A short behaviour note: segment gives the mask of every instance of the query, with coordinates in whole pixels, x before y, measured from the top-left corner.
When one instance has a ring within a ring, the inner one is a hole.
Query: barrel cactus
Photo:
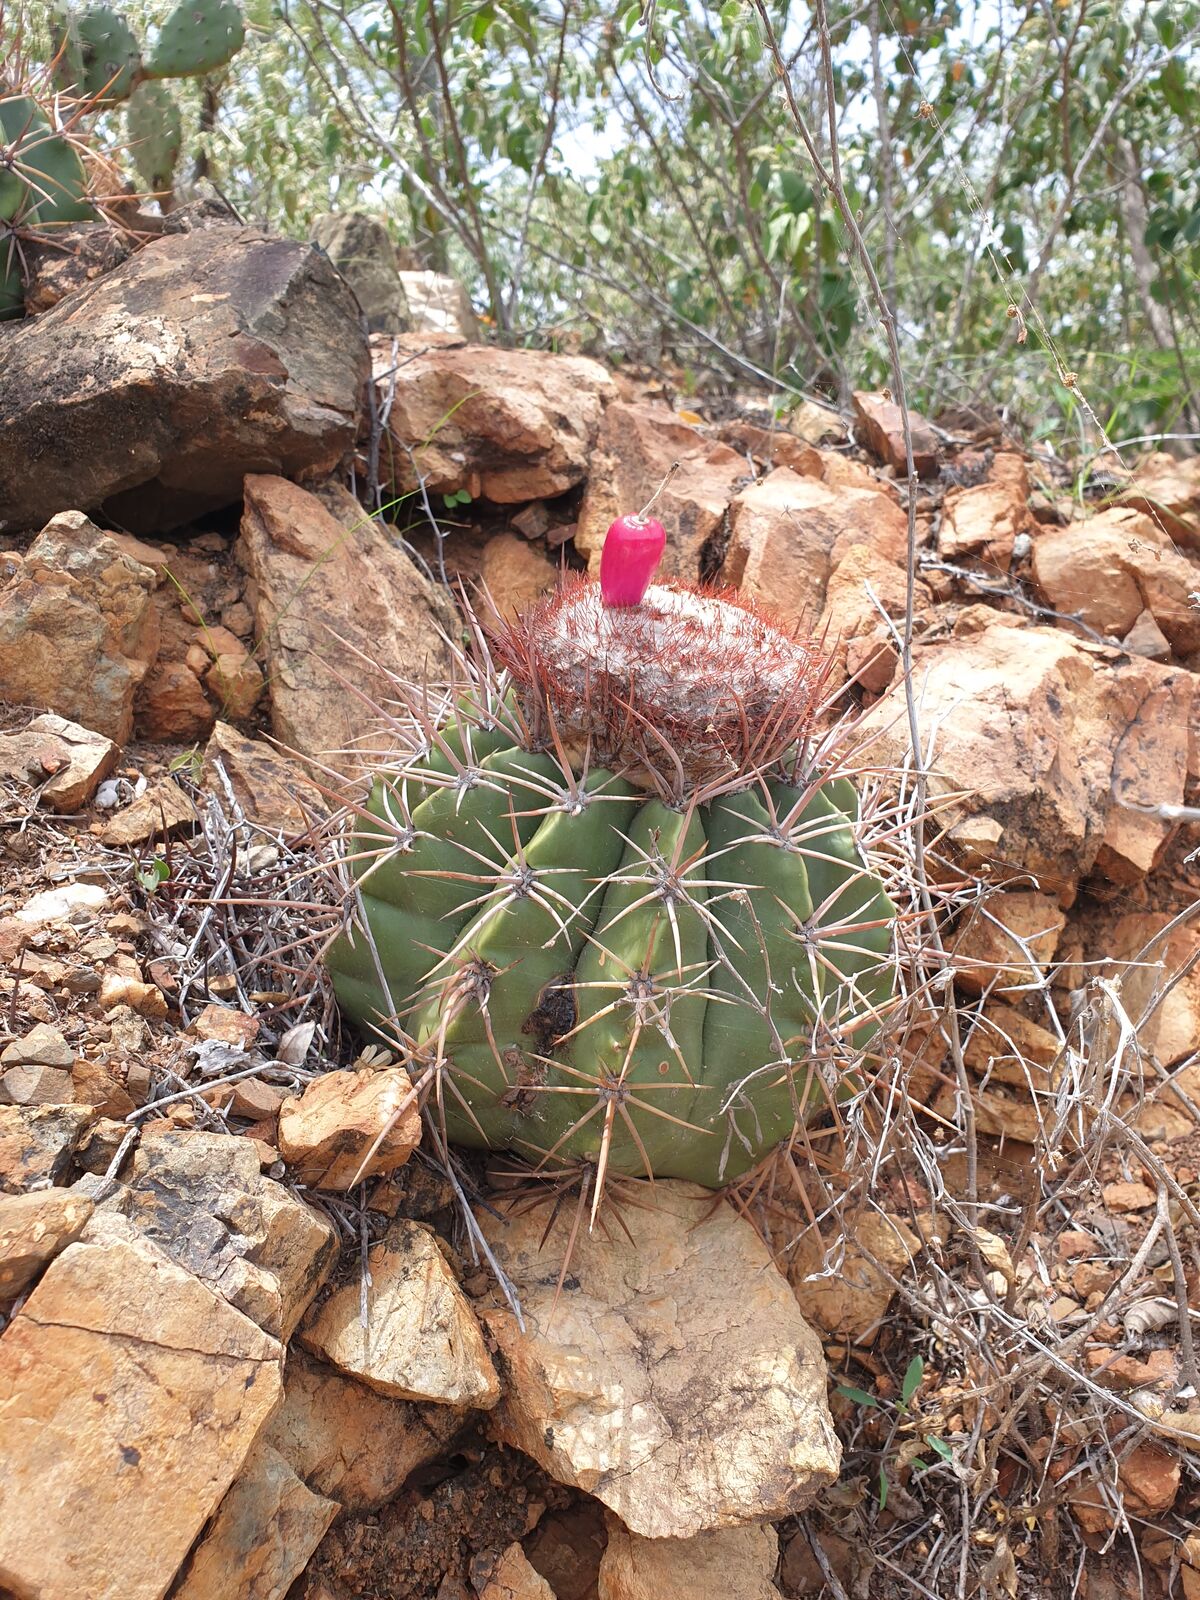
[[[601,584],[574,576],[512,623],[501,625],[439,714],[417,703],[418,748],[377,776],[346,834],[345,868],[355,912],[327,955],[340,1005],[362,1029],[402,1050],[419,1091],[451,1143],[519,1153],[546,1174],[592,1163],[597,1194],[607,1174],[682,1177],[716,1188],[743,1174],[797,1127],[811,1108],[843,1090],[893,996],[893,906],[860,838],[859,795],[849,778],[816,772],[814,720],[823,682],[822,657],[741,596],[646,582],[661,546],[661,527],[645,516],[615,523],[605,547]]]

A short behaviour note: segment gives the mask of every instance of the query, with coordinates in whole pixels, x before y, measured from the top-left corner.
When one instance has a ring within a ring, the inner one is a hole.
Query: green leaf
[[[918,1355],[912,1358],[906,1370],[901,1387],[901,1402],[906,1406],[919,1387],[924,1374],[924,1362],[922,1356]]]
[[[155,857],[147,867],[138,867],[136,877],[139,884],[147,894],[153,894],[170,876],[170,867],[163,857]]]
[[[944,1460],[953,1460],[953,1449],[947,1442],[935,1436],[925,1435],[925,1443],[931,1448]]]
[[[877,1398],[862,1390],[851,1386],[838,1385],[836,1392],[843,1397],[869,1408],[878,1408]]]
[[[885,1469],[881,1465],[879,1476],[879,1508],[882,1512],[886,1507],[888,1492],[888,1481]]]

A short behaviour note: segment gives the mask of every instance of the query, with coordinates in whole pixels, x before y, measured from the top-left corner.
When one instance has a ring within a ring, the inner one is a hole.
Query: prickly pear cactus
[[[160,193],[170,189],[182,145],[182,117],[178,105],[162,81],[147,80],[138,84],[130,98],[126,111],[126,125],[129,137],[131,155],[139,175],[151,192]]]
[[[852,781],[814,771],[814,717],[822,682],[822,659],[736,595],[711,596],[673,585],[645,586],[655,559],[644,516],[615,523],[604,552],[603,585],[575,579],[499,632],[441,719],[417,710],[421,747],[376,780],[350,831],[347,864],[357,915],[327,957],[342,1008],[366,1030],[404,1051],[425,1101],[453,1143],[518,1152],[547,1174],[589,1162],[598,1195],[608,1174],[676,1176],[718,1187],[745,1172],[845,1085],[893,995],[892,904],[859,839],[859,798]]]
[[[244,43],[245,29],[241,8],[232,0],[182,0],[161,26],[155,47],[146,65],[146,74],[152,78],[170,78],[202,75],[214,71],[228,63]]]
[[[128,99],[141,68],[141,50],[137,39],[124,17],[109,6],[97,5],[71,19],[65,42],[65,63],[76,93],[104,104],[116,103]]]
[[[81,157],[68,137],[53,126],[49,117],[35,99],[25,94],[0,95],[0,319],[20,314],[23,309],[21,246],[23,238],[32,238],[71,222],[91,219],[95,214],[87,198],[87,178]]]

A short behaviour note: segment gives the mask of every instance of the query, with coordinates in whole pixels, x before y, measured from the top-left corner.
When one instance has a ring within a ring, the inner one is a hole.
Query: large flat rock
[[[519,1298],[526,1331],[497,1292],[480,1311],[498,1349],[506,1389],[492,1421],[495,1435],[531,1456],[555,1480],[585,1490],[607,1505],[631,1531],[651,1539],[685,1539],[704,1531],[778,1519],[800,1510],[837,1477],[841,1454],[826,1401],[826,1368],[819,1341],[803,1319],[790,1287],[751,1225],[708,1190],[677,1181],[659,1181],[642,1207],[624,1206],[621,1221],[578,1236],[560,1293],[558,1272],[574,1220],[569,1206],[546,1235],[552,1200],[505,1219],[480,1211],[479,1222]]]
[[[218,226],[161,238],[42,315],[14,326],[0,343],[0,529],[36,529],[61,510],[103,508],[118,524],[135,532],[160,531],[236,501],[247,472],[328,473],[352,446],[369,362],[355,298],[326,257],[314,247],[249,228]]]
[[[0,1477],[0,1591],[47,1600],[86,1595],[89,1600],[161,1600],[191,1545],[235,1478],[281,1393],[280,1345],[148,1241],[113,1239],[72,1244],[54,1261],[0,1340],[0,1432],[5,1467]]]

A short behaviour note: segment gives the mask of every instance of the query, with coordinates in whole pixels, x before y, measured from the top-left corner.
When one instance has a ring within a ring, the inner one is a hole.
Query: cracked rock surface
[[[559,1217],[542,1245],[550,1211],[542,1205],[502,1220],[481,1212],[479,1222],[521,1302],[525,1332],[500,1296],[492,1294],[480,1311],[499,1351],[505,1393],[493,1419],[496,1436],[531,1455],[556,1481],[584,1489],[612,1509],[632,1532],[651,1538],[687,1538],[699,1532],[780,1518],[800,1510],[837,1475],[841,1455],[826,1402],[824,1363],[819,1342],[799,1313],[794,1295],[752,1227],[726,1203],[694,1185],[670,1181],[656,1184],[654,1209],[622,1211],[630,1237],[614,1224],[578,1236],[560,1294],[555,1291],[572,1219]]]

